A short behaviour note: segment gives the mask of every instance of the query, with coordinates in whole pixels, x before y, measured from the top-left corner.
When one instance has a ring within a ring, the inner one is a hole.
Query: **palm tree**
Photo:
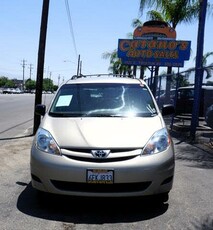
[[[135,28],[139,27],[137,26],[142,26],[143,24],[140,19],[136,18],[137,19],[133,19],[132,23],[132,27]]]
[[[183,22],[192,22],[193,20],[198,18],[199,12],[199,1],[191,0],[178,0],[174,1],[168,0],[156,0],[158,1],[152,0],[148,1],[144,0],[140,0],[140,10],[142,14],[145,7],[146,7],[150,8],[155,7],[156,11],[154,10],[148,12],[148,16],[152,19],[162,20],[168,22],[175,30],[177,25]],[[167,71],[166,90],[166,100],[169,101],[170,95],[170,90],[171,86],[170,82],[170,78],[172,71],[172,67],[168,67]]]
[[[136,18],[137,19],[133,19],[132,23],[132,27],[135,28],[139,27],[137,26],[142,26],[143,24],[140,19]],[[147,67],[144,66],[140,66],[140,79],[143,79],[144,78],[144,74]],[[133,38],[133,34],[131,32],[131,38]],[[134,68],[137,68],[137,66],[134,66]],[[135,70],[136,72],[136,69]]]
[[[122,63],[120,58],[118,58],[117,53],[117,49],[116,49],[111,52],[107,52],[103,53],[102,58],[106,59],[110,59],[110,62],[109,71],[111,71],[115,74],[126,75],[126,74],[130,75],[132,74],[132,70],[130,66],[124,65]]]
[[[207,66],[207,59],[211,56],[213,55],[213,52],[207,52],[207,53],[203,55],[203,59],[202,63],[203,61],[203,66]],[[205,78],[209,78],[212,76],[210,75],[207,77]],[[213,63],[211,63],[210,66],[213,66]]]
[[[171,24],[171,26],[175,29],[177,25],[181,23],[181,22],[190,23],[194,20],[198,18],[199,10],[199,0],[177,0],[173,1],[169,0],[152,0],[148,1],[144,0],[140,0],[140,10],[142,14],[145,7],[151,8],[155,7],[155,11],[150,11],[148,12],[152,12],[152,16],[154,16],[154,12],[156,12],[155,16],[153,19],[158,19],[162,20],[163,19],[167,22]]]
[[[207,64],[207,59],[211,56],[213,55],[213,52],[208,52],[204,54],[202,59],[202,63],[203,69],[206,74],[206,79],[208,79],[212,77],[213,69],[213,63],[212,63],[208,65]],[[186,74],[189,76],[190,74],[195,72],[196,70],[196,68],[194,67],[192,68],[188,68],[190,69],[186,70]],[[193,59],[196,60],[196,57]]]
[[[110,65],[108,70],[111,71],[116,74],[122,74],[126,75],[127,72],[129,76],[130,75],[132,74],[132,70],[131,66],[125,65],[123,65],[120,58],[118,58],[117,53],[117,49],[116,49],[111,52],[106,52],[102,54],[102,58],[106,59],[110,59]],[[142,25],[142,22],[138,19],[133,19],[132,23],[132,27],[135,28]],[[143,68],[142,66],[140,69],[140,78],[143,78],[145,70],[144,66]],[[129,38],[133,38],[133,34],[132,33],[128,33],[127,36]]]
[[[110,62],[109,71],[112,71],[113,73],[117,73],[118,71],[120,61],[118,57],[117,56],[117,49],[116,49],[111,52],[106,52],[102,54],[102,58],[106,59],[110,59]]]
[[[213,52],[207,52],[207,53],[203,55],[203,59],[202,62],[204,70],[206,73],[206,79],[208,79],[212,77],[213,69],[213,63],[212,63],[209,65],[207,65],[207,61],[208,57],[212,56],[213,54]]]

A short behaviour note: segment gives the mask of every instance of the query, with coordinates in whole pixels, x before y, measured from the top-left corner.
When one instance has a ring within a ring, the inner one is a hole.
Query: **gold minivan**
[[[75,77],[64,84],[59,88],[49,108],[42,105],[37,105],[36,110],[43,118],[32,143],[30,166],[32,182],[32,186],[39,191],[76,196],[111,197],[125,197],[155,195],[167,196],[172,187],[173,183],[175,164],[173,142],[166,127],[163,116],[174,112],[173,106],[169,105],[163,107],[161,112],[150,90],[144,81],[140,79],[117,76],[89,76]]]

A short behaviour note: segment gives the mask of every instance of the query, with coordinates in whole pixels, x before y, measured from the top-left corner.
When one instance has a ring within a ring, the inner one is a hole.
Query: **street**
[[[33,128],[34,108],[35,98],[35,94],[0,94],[0,139],[5,138],[15,137],[18,135],[24,135],[23,131],[24,131],[30,127]],[[48,106],[53,96],[53,94],[44,94],[42,98],[42,103],[46,104]]]
[[[36,230],[40,229],[71,230],[95,229],[100,230],[113,229],[120,230],[131,229],[168,230],[166,229],[209,230],[213,228],[213,154],[211,151],[207,152],[195,146],[186,143],[175,138],[173,138],[175,146],[176,162],[174,185],[170,195],[168,203],[160,203],[151,198],[123,198],[119,199],[101,198],[78,198],[63,196],[50,195],[47,197],[39,197],[31,185],[29,165],[30,155],[30,150],[33,137],[25,137],[25,138],[6,140],[0,140],[0,169],[0,214],[0,229],[9,230],[20,230],[25,229]],[[33,107],[34,97],[31,95],[5,95],[0,95],[0,134],[2,139],[11,135],[20,136],[24,134],[26,129],[32,126]]]

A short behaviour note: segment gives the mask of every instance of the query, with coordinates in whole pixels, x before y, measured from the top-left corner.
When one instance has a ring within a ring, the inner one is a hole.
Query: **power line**
[[[67,14],[69,25],[70,31],[72,38],[75,51],[76,57],[78,56],[77,53],[77,51],[75,39],[73,28],[71,16],[69,5],[69,4],[68,0],[65,0],[65,3]]]

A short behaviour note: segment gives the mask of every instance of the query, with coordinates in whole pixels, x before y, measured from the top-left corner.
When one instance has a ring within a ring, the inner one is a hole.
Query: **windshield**
[[[66,117],[109,117],[113,116],[118,117],[140,116],[144,117],[148,117],[156,115],[156,109],[151,96],[146,86],[137,84],[107,84],[100,83],[96,84],[68,84],[61,87],[56,96],[50,109],[49,116]]]

